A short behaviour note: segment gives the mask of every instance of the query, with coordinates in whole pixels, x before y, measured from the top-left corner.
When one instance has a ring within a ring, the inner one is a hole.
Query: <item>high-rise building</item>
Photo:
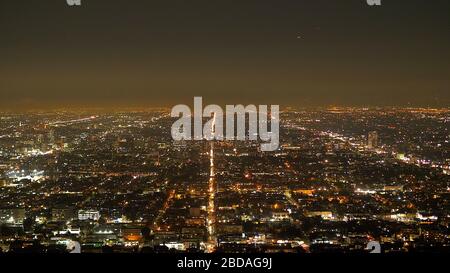
[[[367,144],[368,148],[372,148],[371,149],[379,147],[378,146],[378,135],[377,131],[372,131],[368,133],[368,140]]]
[[[8,181],[6,177],[1,173],[1,170],[0,172],[0,187],[6,187],[8,185]]]
[[[55,142],[55,133],[53,129],[51,129],[48,133],[48,140],[50,144],[54,144]]]

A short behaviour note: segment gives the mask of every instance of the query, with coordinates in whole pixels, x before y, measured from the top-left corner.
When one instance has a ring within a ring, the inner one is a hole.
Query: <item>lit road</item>
[[[168,193],[168,194],[167,198],[155,219],[152,226],[151,225],[151,229],[153,232],[161,229],[160,225],[159,227],[160,222],[162,219],[168,208],[169,208],[173,198],[174,198],[175,194],[175,190],[170,190]]]
[[[300,204],[293,198],[290,190],[286,190],[285,192],[285,196],[287,200],[290,204],[294,206],[298,209],[300,208]]]
[[[208,240],[206,244],[207,249],[206,249],[208,253],[214,252],[216,247],[217,241],[215,230],[216,217],[215,200],[215,194],[216,185],[214,163],[214,143],[215,142],[211,141],[210,146],[209,158],[210,164],[210,175],[208,189],[208,197],[207,220],[207,224],[206,222],[208,233]],[[212,132],[214,135],[215,125],[215,116],[214,116]]]
[[[66,125],[70,125],[76,123],[86,122],[91,121],[99,117],[97,116],[89,116],[91,117],[77,119],[65,121],[57,121],[46,124],[49,126]]]

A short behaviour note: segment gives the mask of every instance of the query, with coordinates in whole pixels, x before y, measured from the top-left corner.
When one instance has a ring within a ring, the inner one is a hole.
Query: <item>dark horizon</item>
[[[0,106],[5,110],[94,107],[170,107],[176,104],[192,104],[193,96],[202,96],[207,104],[278,104],[282,107],[351,106],[449,107],[450,60],[450,2],[445,0],[382,1],[382,7],[369,7],[365,0],[331,1],[213,1],[128,1],[82,0],[82,7],[68,7],[64,0],[37,1],[16,0],[0,2],[0,30],[2,34],[0,46]]]

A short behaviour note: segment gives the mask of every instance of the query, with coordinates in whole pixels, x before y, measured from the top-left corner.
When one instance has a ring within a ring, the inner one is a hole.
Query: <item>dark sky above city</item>
[[[329,0],[175,0],[82,0],[82,7],[69,7],[64,0],[0,0],[0,106],[4,109],[12,109],[81,106],[170,106],[181,103],[192,103],[193,95],[203,96],[205,103],[260,104],[279,104],[283,106],[317,106],[340,105],[371,106],[421,106],[450,107],[450,0],[382,0],[382,7],[369,7],[364,0],[333,1]]]

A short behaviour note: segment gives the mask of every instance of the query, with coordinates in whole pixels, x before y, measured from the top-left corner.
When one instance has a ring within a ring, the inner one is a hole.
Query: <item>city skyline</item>
[[[280,146],[273,152],[263,152],[260,147],[261,141],[246,138],[242,141],[173,140],[170,133],[174,120],[168,110],[111,113],[75,112],[3,113],[0,118],[0,252],[69,253],[77,241],[82,253],[140,252],[161,253],[211,252],[216,253],[368,253],[368,243],[378,243],[382,253],[415,252],[447,252],[449,248],[449,219],[448,198],[450,191],[450,156],[448,126],[450,110],[390,108],[381,110],[332,108],[311,110],[291,110],[280,113]]]
[[[169,270],[270,269],[286,265],[291,270],[305,264],[299,259],[310,253],[343,253],[349,256],[362,254],[449,253],[450,249],[450,0],[342,1],[318,0],[80,0],[0,0],[0,190],[0,254],[28,253],[41,254],[64,253],[143,253],[144,262],[122,263],[130,272],[130,265],[159,263]],[[122,264],[101,254],[109,261],[98,262],[101,266]]]

